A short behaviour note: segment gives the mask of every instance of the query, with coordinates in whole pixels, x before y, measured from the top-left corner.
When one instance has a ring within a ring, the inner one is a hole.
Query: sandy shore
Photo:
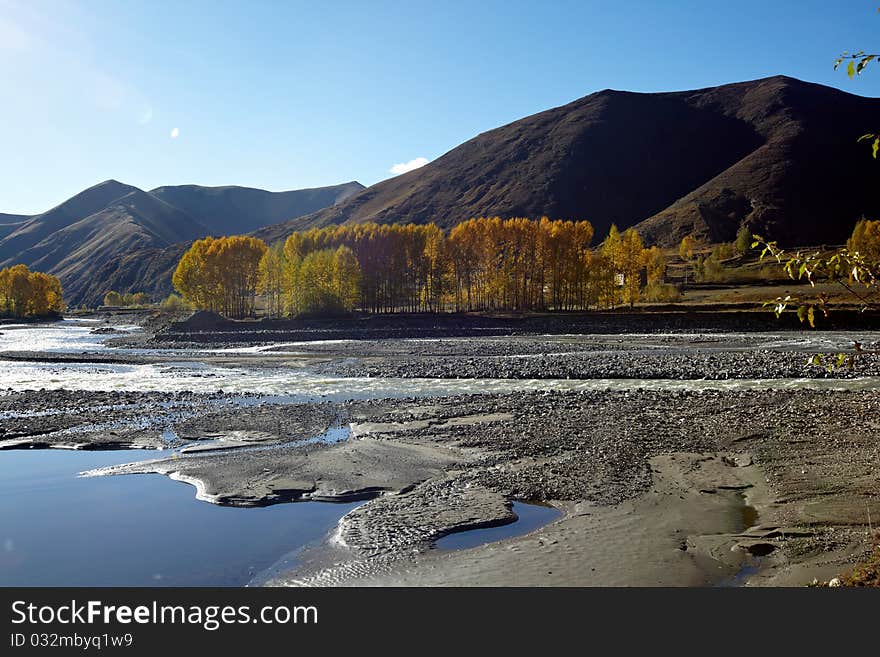
[[[112,468],[91,474],[161,473],[197,485],[200,498],[214,503],[250,506],[302,500],[372,500],[344,517],[330,543],[303,558],[302,566],[272,583],[328,585],[446,584],[521,585],[690,585],[760,583],[802,584],[840,571],[867,550],[867,513],[880,517],[874,469],[879,454],[872,428],[852,420],[880,409],[880,393],[778,392],[714,392],[688,393],[636,391],[583,393],[527,393],[348,403],[337,406],[335,420],[348,427],[352,437],[337,443],[289,444],[274,448],[172,458]],[[531,534],[459,552],[439,552],[431,548],[436,539],[453,532],[512,522],[511,500],[547,502],[564,511],[559,519]],[[264,407],[263,417],[305,413],[312,405]],[[227,409],[226,420],[243,411]]]

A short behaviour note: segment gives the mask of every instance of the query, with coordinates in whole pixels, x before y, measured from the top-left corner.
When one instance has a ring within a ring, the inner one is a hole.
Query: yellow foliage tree
[[[333,257],[333,288],[338,306],[342,311],[351,312],[356,308],[360,300],[360,285],[361,271],[357,258],[352,250],[348,247],[343,245],[336,250]]]
[[[15,317],[41,317],[61,313],[64,309],[62,284],[57,277],[41,272],[31,272],[26,265],[16,265],[8,268],[0,269],[0,312]]]
[[[661,284],[664,280],[666,271],[666,258],[661,249],[655,245],[646,250],[644,255],[648,286],[649,285]]]
[[[265,251],[259,263],[259,273],[258,292],[266,297],[267,313],[271,316],[281,317],[284,313],[286,255],[285,256],[283,243],[279,242],[274,244]]]
[[[862,219],[855,226],[851,236],[847,242],[847,249],[851,252],[856,253],[867,262],[875,263],[880,262],[880,221]]]
[[[216,311],[231,317],[241,318],[253,314],[259,276],[260,262],[268,247],[263,241],[249,236],[230,236],[215,239],[211,237],[196,241],[180,260],[172,278],[173,284],[184,300],[196,308]]]

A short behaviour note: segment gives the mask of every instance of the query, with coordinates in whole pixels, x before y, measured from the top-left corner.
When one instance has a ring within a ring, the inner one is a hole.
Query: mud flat
[[[326,429],[335,415],[327,404],[295,407],[282,414],[264,408],[258,395],[220,393],[206,394],[188,392],[160,393],[154,392],[41,390],[0,394],[0,449],[47,448],[80,449],[163,449],[180,447],[188,442],[220,439],[237,441],[243,444],[268,444],[308,438]]]
[[[636,390],[629,392],[539,392],[336,404],[334,421],[349,431],[349,439],[331,443],[307,442],[151,461],[95,471],[92,475],[158,472],[195,485],[199,498],[218,504],[257,506],[288,501],[369,501],[344,516],[327,543],[303,556],[299,567],[269,583],[300,585],[474,584],[479,585],[657,585],[801,584],[840,572],[868,550],[867,513],[880,518],[875,469],[880,455],[874,435],[880,392],[665,392]],[[531,533],[463,551],[432,550],[434,541],[450,533],[515,522],[511,504],[514,500],[549,503],[562,511],[562,517]],[[296,406],[266,405],[261,418],[306,412]],[[228,417],[248,410],[231,408]]]

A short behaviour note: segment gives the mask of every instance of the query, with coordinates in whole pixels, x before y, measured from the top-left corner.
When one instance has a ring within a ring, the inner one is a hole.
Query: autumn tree
[[[103,306],[114,307],[120,307],[124,305],[124,300],[123,295],[119,293],[111,290],[104,295],[103,302]]]
[[[161,302],[161,309],[172,312],[176,312],[188,309],[189,306],[179,295],[172,293]]]
[[[43,272],[31,272],[23,263],[8,268],[0,269],[0,310],[5,314],[16,317],[40,317],[56,314],[64,310],[63,291],[59,279]]]
[[[339,308],[346,312],[351,312],[356,308],[360,300],[360,285],[361,271],[359,263],[353,251],[349,247],[342,245],[333,254],[333,291]]]
[[[639,299],[642,286],[641,275],[645,259],[643,242],[638,232],[633,228],[629,228],[621,234],[620,246],[615,264],[617,272],[623,275],[622,286],[621,290],[623,303],[628,304],[632,308]]]
[[[688,267],[694,257],[694,252],[698,245],[697,240],[691,235],[687,235],[680,242],[678,251],[680,259],[685,263],[685,270],[684,281],[687,285]]]
[[[737,255],[743,255],[749,251],[752,240],[752,235],[747,226],[743,225],[738,229],[734,243]]]
[[[646,269],[647,283],[651,285],[663,283],[665,277],[667,264],[665,255],[661,249],[655,245],[644,251],[644,260]]]
[[[246,235],[215,238],[210,237],[195,241],[179,262],[171,281],[185,301],[196,308],[215,311],[231,317],[241,318],[253,314],[259,276],[259,264],[268,246],[261,240]]]
[[[266,297],[267,313],[271,316],[281,317],[284,313],[284,302],[286,290],[286,259],[283,242],[276,242],[264,252],[259,264],[258,292]]]
[[[876,220],[870,221],[862,218],[855,226],[851,236],[847,241],[846,246],[849,251],[860,256],[870,262],[876,262],[880,263],[880,221]]]

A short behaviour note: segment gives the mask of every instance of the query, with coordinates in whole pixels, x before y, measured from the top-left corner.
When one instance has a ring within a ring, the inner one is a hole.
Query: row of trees
[[[27,266],[20,264],[0,270],[0,313],[16,317],[45,316],[64,311],[63,292],[61,284],[57,277],[41,272],[31,272]]]
[[[274,314],[355,307],[374,312],[416,311],[537,310],[550,308],[568,310],[636,303],[646,283],[658,283],[665,275],[665,259],[659,248],[646,249],[634,228],[620,233],[614,226],[600,248],[592,251],[593,226],[587,221],[532,220],[521,218],[503,220],[496,217],[473,219],[457,225],[447,236],[434,224],[381,225],[372,223],[329,227],[291,234],[282,247],[269,249],[261,266],[260,291],[267,295],[269,311]],[[324,275],[314,276],[311,258],[322,260]],[[331,267],[331,253],[337,259]]]
[[[475,218],[457,225],[447,235],[435,224],[369,224],[334,226],[293,233],[283,242],[269,247],[258,239],[238,236],[197,240],[179,263],[172,282],[187,304],[237,317],[253,314],[255,296],[264,295],[268,314],[276,316],[316,312],[361,310],[379,312],[576,309],[603,308],[636,304],[647,287],[663,282],[667,262],[660,248],[645,249],[637,231],[631,228],[621,233],[614,225],[598,249],[590,248],[595,231],[588,221]]]
[[[103,301],[104,306],[118,307],[137,306],[141,306],[149,304],[151,300],[148,294],[141,292],[133,293],[129,292],[124,294],[111,290],[105,294]]]
[[[435,224],[369,224],[334,226],[294,233],[283,243],[269,247],[254,238],[237,237],[200,240],[185,254],[174,275],[174,285],[188,304],[234,316],[251,314],[257,293],[265,296],[268,314],[277,315],[362,309],[371,312],[577,309],[604,308],[637,303],[646,285],[657,284],[665,275],[665,258],[659,248],[645,249],[638,233],[632,228],[621,233],[614,227],[598,249],[590,248],[594,233],[590,222],[491,218],[472,219],[454,227],[447,235]]]
[[[608,308],[637,302],[646,287],[662,282],[667,261],[659,248],[645,249],[637,231],[631,228],[621,233],[614,226],[598,249],[591,249],[594,230],[588,221],[477,218],[459,224],[446,235],[436,224],[369,224],[334,226],[294,233],[284,242],[269,247],[258,239],[238,236],[197,240],[181,260],[172,281],[186,303],[239,318],[253,313],[256,294],[264,295],[268,313],[275,316],[316,312],[363,310],[372,312],[427,311],[523,310]]]

